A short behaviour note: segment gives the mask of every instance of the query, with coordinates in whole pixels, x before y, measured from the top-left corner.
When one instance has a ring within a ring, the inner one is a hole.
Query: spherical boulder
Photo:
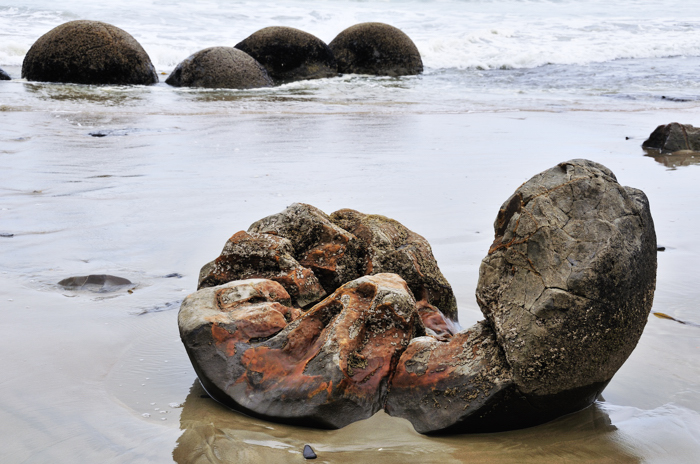
[[[281,82],[309,79],[332,77],[336,76],[338,72],[336,60],[329,46],[312,34],[290,27],[266,27],[254,33],[244,40],[234,46],[251,56],[265,67],[272,78]]]
[[[338,63],[338,72],[345,73],[366,74],[388,76],[417,75],[423,72],[423,64],[419,51],[411,39],[400,30],[387,24],[370,22],[358,24],[350,27],[341,32],[329,45]]]
[[[97,21],[78,20],[62,24],[43,35],[32,46],[25,57],[22,67],[22,77],[34,81],[87,84],[140,85],[148,85],[158,82],[156,71],[148,55],[137,41],[130,34],[112,25]]]
[[[11,78],[5,71],[0,68],[0,80],[11,80]]]
[[[177,66],[166,81],[167,84],[178,87],[226,88],[235,89],[246,89],[272,86],[273,83],[264,67],[249,55],[242,51],[232,47],[210,47],[202,50],[188,57]]]

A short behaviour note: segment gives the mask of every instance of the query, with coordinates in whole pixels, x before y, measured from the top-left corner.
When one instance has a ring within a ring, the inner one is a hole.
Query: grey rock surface
[[[235,89],[244,89],[266,87],[272,86],[273,83],[264,67],[254,59],[244,52],[232,47],[211,47],[199,51],[182,61],[173,71],[166,81],[167,84],[178,87],[224,88]]]
[[[446,316],[454,321],[458,319],[456,299],[449,283],[441,272],[433,255],[430,245],[426,239],[407,228],[397,221],[380,215],[368,215],[349,209],[343,209],[330,214],[331,222],[353,234],[362,244],[366,251],[366,265],[363,273],[367,275],[379,273],[394,273],[400,275],[408,284],[417,300],[422,300],[438,309]]]
[[[412,40],[403,32],[397,28],[383,23],[370,22],[355,25],[343,30],[329,45],[337,60],[339,73],[350,73],[389,76],[415,75],[423,72],[423,65],[421,55]]]
[[[312,34],[290,27],[273,26],[264,28],[254,33],[239,43],[234,47],[247,53],[263,65],[274,80],[283,82],[299,80],[332,77],[337,75],[337,64],[334,56],[328,45]]]
[[[534,399],[582,389],[602,389],[626,360],[639,340],[652,305],[656,278],[656,236],[647,198],[642,191],[620,185],[611,171],[602,165],[586,160],[570,160],[537,175],[520,187],[501,207],[494,225],[495,239],[481,265],[476,295],[479,305],[495,333],[512,371],[513,378],[520,392]]]
[[[294,203],[283,211],[260,220],[251,225],[248,230],[249,233],[269,234],[286,238],[291,242],[294,255],[301,265],[312,270],[327,293],[331,293],[343,284],[364,275],[366,252],[362,244],[354,235],[332,223],[328,215],[311,205],[300,203]]]
[[[685,125],[676,122],[665,125],[661,125],[656,128],[649,137],[642,145],[643,149],[658,150],[664,153],[669,153],[688,150],[691,151],[700,151],[700,129],[688,124]]]
[[[22,67],[22,77],[32,81],[87,84],[133,85],[138,84],[146,85],[158,82],[156,71],[148,55],[137,41],[125,31],[109,24],[97,21],[79,20],[65,23],[46,33],[35,42],[25,56]]]

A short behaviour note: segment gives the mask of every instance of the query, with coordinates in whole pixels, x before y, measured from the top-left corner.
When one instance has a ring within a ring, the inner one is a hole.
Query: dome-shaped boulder
[[[25,57],[22,67],[22,77],[34,81],[87,84],[138,85],[148,85],[158,82],[156,71],[148,55],[137,41],[130,34],[112,25],[97,21],[79,20],[65,23],[51,30],[38,39],[32,46]]]
[[[271,86],[273,83],[264,67],[254,59],[243,51],[230,47],[210,47],[202,50],[188,57],[177,66],[165,82],[170,85],[178,87],[193,87],[243,89],[266,87]]]
[[[265,67],[272,78],[279,81],[289,81],[333,77],[337,75],[337,63],[329,46],[313,35],[297,29],[288,27],[266,27],[254,33],[234,47],[243,51],[251,56]]]
[[[0,80],[11,80],[11,78],[5,71],[0,68]]]
[[[338,72],[345,73],[365,74],[391,76],[414,75],[423,73],[423,64],[419,51],[411,39],[400,30],[387,24],[370,22],[358,24],[350,27],[341,32],[329,45],[334,54],[338,64]]]

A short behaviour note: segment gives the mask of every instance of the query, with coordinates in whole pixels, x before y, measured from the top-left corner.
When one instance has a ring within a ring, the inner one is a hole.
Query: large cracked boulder
[[[492,432],[536,425],[586,407],[594,401],[637,345],[652,305],[656,272],[656,239],[648,202],[642,191],[620,185],[611,171],[599,164],[585,160],[571,160],[543,172],[521,186],[501,207],[494,225],[495,240],[481,266],[476,296],[486,320],[442,342],[426,337],[413,339],[401,358],[392,383],[386,409],[390,414],[410,420],[418,432]]]
[[[211,47],[198,51],[178,64],[166,81],[167,84],[177,87],[221,88],[232,89],[247,89],[273,86],[273,83],[264,67],[254,59],[244,52],[232,47]]]
[[[239,49],[251,56],[265,67],[272,78],[281,82],[332,77],[336,76],[338,72],[336,60],[328,45],[312,34],[290,27],[273,26],[264,28],[254,33],[236,45],[235,48]]]
[[[141,46],[130,34],[112,25],[97,21],[78,20],[62,24],[46,33],[35,42],[25,56],[22,67],[22,77],[32,81],[87,84],[146,85],[157,83],[158,79],[155,69],[148,55]]]
[[[646,149],[655,150],[665,153],[669,153],[681,151],[700,151],[700,129],[688,124],[685,125],[676,122],[665,125],[661,125],[656,128],[645,142],[641,146]]]
[[[397,28],[384,23],[371,22],[354,25],[344,30],[328,45],[334,54],[338,64],[338,73],[366,74],[384,76],[394,76],[415,75],[423,72],[423,63],[420,53],[410,37]]]
[[[221,257],[202,268],[202,288],[184,301],[179,316],[180,335],[203,385],[214,398],[242,412],[277,421],[335,429],[370,416],[383,407],[392,416],[406,418],[421,433],[494,432],[536,425],[591,405],[637,345],[652,305],[656,275],[656,238],[647,198],[642,191],[620,185],[610,170],[589,160],[569,160],[537,175],[517,189],[500,209],[494,225],[495,239],[481,265],[476,299],[486,319],[463,331],[435,305],[452,294],[438,270],[427,242],[394,220],[343,209],[329,216],[310,205],[294,204],[281,213],[264,218],[230,239]],[[290,272],[315,278],[330,296],[303,313],[298,287],[284,277]],[[262,275],[277,280],[228,280]]]
[[[278,284],[265,280],[234,281],[218,287],[205,288],[185,298],[178,317],[181,337],[203,386],[212,397],[233,408],[248,414],[277,421],[327,428],[339,428],[358,420],[369,418],[384,406],[390,378],[402,353],[412,338],[426,334],[415,310],[415,301],[405,282],[394,274],[380,274],[361,278],[348,283],[304,314],[295,318],[294,309],[289,307],[290,298]]]

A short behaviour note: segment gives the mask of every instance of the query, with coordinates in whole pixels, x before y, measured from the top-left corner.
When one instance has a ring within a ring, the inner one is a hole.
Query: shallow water
[[[563,160],[585,157],[609,166],[622,184],[643,189],[649,197],[660,247],[657,289],[653,311],[700,324],[695,267],[700,251],[700,230],[696,203],[700,158],[692,154],[664,155],[644,152],[639,145],[659,123],[700,123],[696,71],[700,54],[698,8],[678,2],[657,3],[625,0],[620,8],[601,2],[288,2],[283,6],[241,2],[196,3],[186,10],[177,2],[123,2],[112,4],[46,2],[0,3],[0,66],[17,79],[0,83],[0,346],[0,462],[301,462],[303,444],[312,444],[322,462],[694,462],[700,449],[700,328],[651,316],[639,345],[593,407],[539,427],[501,434],[439,437],[417,435],[408,422],[382,414],[333,432],[278,425],[242,416],[204,398],[178,336],[176,316],[181,300],[195,289],[199,268],[219,254],[228,236],[298,200],[331,212],[344,207],[391,216],[427,238],[458,299],[462,327],[482,319],[474,297],[479,265],[492,240],[492,224],[500,205],[523,181]],[[187,54],[209,45],[233,44],[258,28],[277,23],[305,29],[328,41],[341,29],[359,21],[377,20],[399,25],[415,39],[428,67],[424,75],[398,79],[347,76],[253,91],[200,91],[173,89],[162,83],[151,87],[102,87],[32,83],[19,79],[22,56],[37,37],[59,23],[82,16],[118,24],[138,38],[165,74]],[[135,285],[113,292],[96,293],[59,287],[59,280],[90,274],[111,274],[129,279]]]

